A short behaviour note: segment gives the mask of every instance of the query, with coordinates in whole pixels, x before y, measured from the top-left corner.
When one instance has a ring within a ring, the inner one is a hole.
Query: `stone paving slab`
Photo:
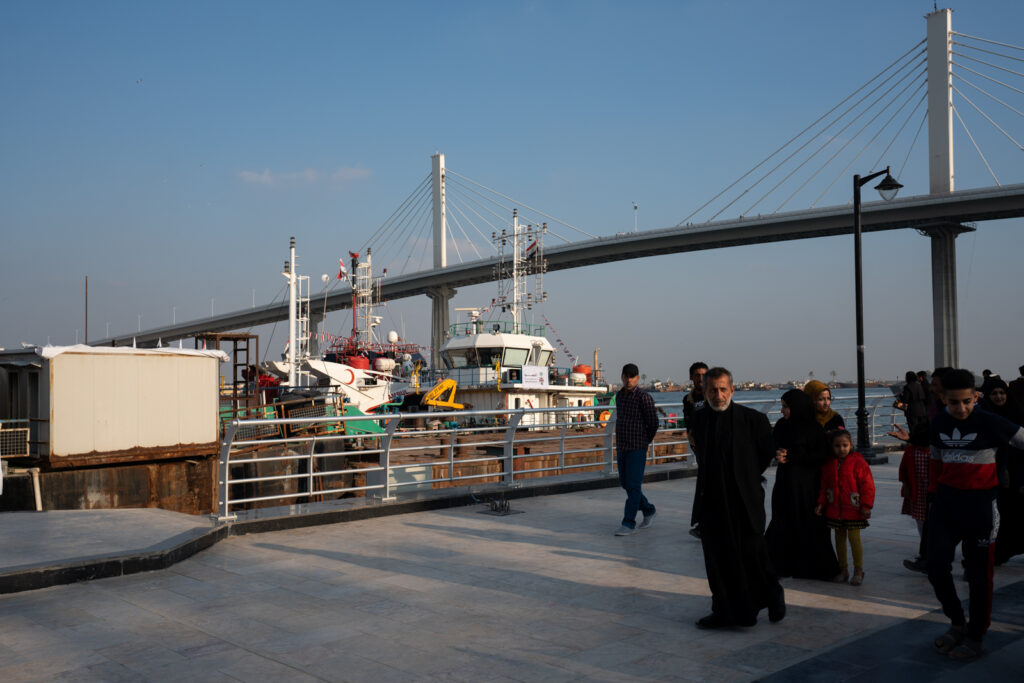
[[[483,506],[451,508],[313,527],[231,537],[167,569],[0,596],[0,681],[83,680],[183,680],[474,681],[599,680],[750,681],[791,672],[801,665],[829,680],[839,680],[836,669],[890,681],[889,670],[909,680],[964,680],[1019,672],[1022,663],[1024,557],[997,569],[996,621],[989,639],[991,654],[979,662],[948,669],[927,642],[945,627],[925,576],[905,571],[900,563],[916,549],[917,537],[911,518],[900,515],[895,465],[874,467],[879,496],[869,530],[864,531],[866,581],[862,587],[785,579],[789,612],[784,622],[722,631],[702,632],[693,625],[711,606],[699,542],[686,534],[694,484],[692,479],[662,481],[645,486],[659,513],[651,529],[615,538],[624,496],[618,489],[598,489],[512,501],[524,513],[501,517],[479,514]]]
[[[66,510],[35,512],[0,512],[0,546],[4,549],[0,557],[0,572],[130,554],[142,554],[178,545],[213,528],[213,523],[208,516],[195,516],[152,508],[140,509],[94,510]]]

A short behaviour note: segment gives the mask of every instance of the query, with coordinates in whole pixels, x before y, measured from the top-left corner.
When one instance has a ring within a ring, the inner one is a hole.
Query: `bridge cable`
[[[899,170],[898,177],[903,175],[903,172],[909,160],[909,159],[927,119],[927,110],[925,110],[918,128],[912,141],[902,165]]]
[[[367,239],[363,246],[372,246],[373,242],[380,234],[383,229],[387,226],[401,213],[403,209],[418,193],[422,191],[423,186],[430,180],[430,173],[416,187],[410,194],[378,229]]]
[[[1014,70],[984,61],[959,52],[953,51],[951,55],[959,57],[1000,70],[1017,76],[1024,77],[1024,73],[1019,72]]]
[[[901,105],[878,131],[874,136],[836,177],[828,187],[815,199],[810,208],[815,208],[818,203],[839,180],[848,173],[851,167],[864,151],[871,145],[896,117],[912,100],[908,99]],[[923,92],[917,104],[909,113],[888,144],[870,168],[876,168],[880,167],[882,160],[908,124],[913,116],[925,103],[927,99],[927,92]],[[927,83],[923,83],[919,86],[918,91],[926,87]],[[914,93],[910,93],[912,98]]]
[[[367,243],[367,248],[380,245],[382,253],[388,253],[388,245],[394,245],[409,230],[411,225],[419,220],[423,205],[429,201],[430,193],[427,188],[421,188],[416,197],[411,197],[414,201],[407,203],[399,220],[394,221],[389,229],[375,239],[373,243]]]
[[[889,81],[896,77],[899,72],[906,68],[905,64],[893,74],[888,77],[873,88],[856,102],[850,106],[831,122],[802,145],[765,174],[758,180],[711,217],[706,223],[710,222],[716,218],[769,176],[802,151],[813,142],[824,134],[824,132],[840,121],[848,114],[858,107],[881,88]],[[883,97],[908,76],[904,75],[895,85],[890,87],[889,91],[876,98],[875,102],[868,105],[868,110],[872,107]],[[854,95],[879,77],[877,76],[842,101],[845,102]],[[865,112],[861,112],[838,133],[842,133],[844,131],[858,119]],[[818,151],[819,151],[831,142],[830,138]],[[912,66],[916,66],[916,63],[907,63]],[[921,50],[918,54],[923,54],[925,50]],[[755,206],[762,200],[759,200],[753,205]]]
[[[459,204],[449,201],[449,206],[452,207],[453,211],[457,211],[468,224],[489,244],[491,244],[492,249],[496,252],[496,248],[491,243],[489,238],[481,231],[474,221],[466,214],[466,210]],[[487,222],[483,217],[479,217],[486,222]],[[482,254],[480,257],[483,258]],[[471,210],[476,211],[471,208]]]
[[[408,256],[402,263],[400,273],[404,274],[421,241],[425,242],[431,228],[431,224],[427,221],[422,227],[418,233],[414,233],[410,235],[411,245]],[[409,243],[409,238],[406,243]]]
[[[912,81],[884,107],[862,126],[860,130],[844,144],[827,160],[772,213],[777,213],[813,180],[850,145],[880,116],[902,95],[913,85]],[[828,186],[822,195],[826,194],[847,172],[857,160],[909,103],[915,93],[926,86],[926,82],[921,82],[917,88],[877,131],[873,137],[865,143],[853,158]],[[813,208],[821,198],[820,195],[811,206]]]
[[[432,211],[432,207],[426,203],[422,208],[419,219],[419,229],[416,228],[417,223],[413,223],[411,228],[405,241],[398,250],[398,258],[401,254],[408,244],[410,248],[410,253],[402,263],[400,273],[406,273],[411,258],[421,243],[426,243],[432,229],[432,221],[427,220],[428,216]]]
[[[396,226],[394,237],[385,242],[380,251],[381,261],[388,262],[402,252],[410,237],[420,226],[430,205],[430,192],[422,192],[414,204],[409,206],[406,211],[406,215],[402,223]]]
[[[975,140],[959,113],[955,105],[952,109],[954,114],[967,134],[972,143],[985,165],[997,186],[1001,186],[986,158],[980,149]]]
[[[400,220],[393,221],[389,228],[377,237],[372,243],[368,242],[364,245],[364,249],[377,247],[379,257],[382,262],[387,262],[396,247],[411,228],[412,224],[420,219],[424,203],[428,201],[429,193],[421,190],[412,203],[407,203],[403,209]]]
[[[967,79],[959,75],[954,72],[954,77],[990,98],[996,102],[1004,106],[1020,116],[1024,118],[1024,113],[1006,102],[988,92]]]
[[[863,116],[878,104],[883,98],[887,96],[906,79],[911,76],[915,72],[908,72],[887,90],[877,97],[864,110],[859,113],[828,140],[815,151],[806,160],[802,162],[766,193],[759,198],[753,205],[741,214],[741,216],[749,214],[756,206],[805,165],[819,153],[822,151]],[[855,104],[854,107],[858,106],[895,76],[895,74],[882,82]],[[793,157],[798,152],[807,146],[811,142],[809,141],[772,170],[772,172],[780,167],[784,163]],[[738,200],[742,195],[732,202],[717,213],[710,219],[713,220]],[[765,179],[771,172],[749,188],[751,189]],[[812,141],[820,136],[821,132],[810,140]],[[838,123],[838,119],[833,123]],[[852,108],[847,110],[848,113]]]
[[[473,203],[478,206],[483,210],[495,217],[501,224],[508,225],[509,217],[512,207],[502,205],[492,199],[470,187],[466,186],[467,191],[480,197],[485,201],[493,204],[503,210],[506,214],[499,214],[483,203],[470,196],[463,196],[458,199]],[[497,232],[501,229],[470,206],[470,210],[475,214],[495,232]],[[549,224],[548,229],[548,234],[555,237],[569,244],[573,242],[556,231]],[[539,223],[542,221],[530,220],[529,215],[520,212],[521,216],[525,217],[533,223]],[[486,240],[486,235],[483,235]]]
[[[862,90],[867,87],[887,71],[904,60],[909,55],[927,42],[923,39],[865,83],[790,139],[729,185],[676,224],[676,227],[680,227],[735,186],[809,131],[855,96]],[[919,54],[925,52],[921,50]]]
[[[969,98],[965,95],[954,85],[953,90],[958,94],[979,113],[1004,135],[1008,139],[1021,150],[1024,151],[1024,147],[1001,127],[986,114]]]
[[[951,31],[950,34],[990,44],[998,45],[1003,47],[1007,47],[1018,50],[1024,51],[1024,47],[1014,45],[977,37],[955,31]]]
[[[927,92],[924,92],[917,105],[908,114],[904,122],[871,167],[872,168],[879,168],[881,165],[885,156],[890,150],[911,120],[916,112],[922,109],[927,100]],[[902,176],[902,167],[899,172]],[[924,113],[927,114],[926,108]],[[852,196],[850,201],[852,204]]]
[[[477,216],[477,218],[491,227],[494,232],[498,232],[498,227],[492,223],[484,216],[479,213],[472,205],[467,209]],[[458,204],[453,205],[461,212],[463,216],[481,235],[484,239],[490,241],[488,237],[479,230],[475,223],[466,216],[466,208]],[[495,212],[484,206],[480,206],[481,210],[489,212],[503,222],[508,219],[506,216],[501,216]],[[480,205],[477,201],[472,198],[460,197],[460,201]]]
[[[1024,90],[1021,90],[1015,87],[979,72],[964,65],[953,61],[954,66],[961,68],[981,77],[1003,86],[1020,94],[1024,94]]]
[[[491,192],[505,199],[530,210],[550,220],[558,223],[575,230],[593,239],[597,239],[596,236],[566,222],[551,216],[535,208],[525,204],[494,190],[472,180],[453,171],[449,170],[448,172],[460,178],[481,188]]]
[[[449,206],[453,209],[450,213],[451,219],[458,228],[463,234],[467,243],[473,250],[476,254],[478,260],[483,258],[475,244],[470,238],[466,232],[454,211],[454,208],[449,201]],[[452,230],[452,239],[455,240],[454,232]]]
[[[952,41],[951,45],[954,45],[996,56],[1013,61],[1024,62],[1024,58],[1013,56],[977,47],[969,44],[956,41]]]

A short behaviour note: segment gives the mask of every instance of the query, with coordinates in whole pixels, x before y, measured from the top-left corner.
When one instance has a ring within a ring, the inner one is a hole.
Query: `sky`
[[[133,2],[0,2],[0,230],[5,258],[0,273],[0,347],[84,340],[84,279],[89,278],[89,338],[123,334],[268,303],[280,297],[289,236],[297,239],[300,269],[317,287],[347,250],[359,250],[430,172],[430,155],[445,152],[447,168],[594,235],[673,226],[922,40],[932,2],[615,2]],[[738,380],[774,381],[855,374],[852,236],[844,236],[637,259],[547,274],[548,301],[541,309],[567,346],[586,363],[596,346],[611,375],[625,362],[636,362],[647,376],[682,380],[694,360],[730,367]],[[933,364],[929,241],[911,230],[864,235],[866,368],[869,378],[897,379],[908,369],[929,369]],[[1024,298],[1019,295],[1023,219],[986,222],[957,240],[961,365],[1013,377],[1023,360]],[[926,146],[910,144],[917,118],[887,151],[884,135],[834,184],[815,178],[827,205],[848,204],[852,173],[869,173],[876,159],[901,169],[902,197],[928,193]],[[1012,45],[1024,45],[1024,3],[978,0],[954,7],[953,30]],[[965,104],[957,107],[1001,184],[1024,183],[1021,151]],[[428,345],[430,301],[422,296],[388,303],[384,324]],[[956,189],[994,185],[973,144],[956,125]],[[451,307],[481,306],[495,296],[494,284],[460,288]],[[1015,140],[1024,140],[1024,120],[991,103],[983,106]],[[281,325],[259,327],[261,355],[279,355],[284,339]],[[342,334],[350,314],[338,311],[327,316],[327,331]],[[1004,72],[1002,79],[1024,90],[1024,79]],[[745,209],[737,204],[720,217],[733,219]],[[808,208],[802,196],[785,210]]]

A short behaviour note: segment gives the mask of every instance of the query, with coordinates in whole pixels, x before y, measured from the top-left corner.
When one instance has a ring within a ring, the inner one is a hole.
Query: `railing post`
[[[449,482],[454,481],[454,470],[455,448],[457,437],[457,428],[452,430],[450,437],[449,456]]]
[[[397,498],[391,493],[390,460],[390,449],[392,440],[395,432],[401,420],[400,413],[387,421],[387,425],[384,436],[382,438],[382,452],[380,455],[380,464],[384,469],[384,494],[382,500],[384,502],[393,502]]]
[[[308,477],[307,490],[308,502],[312,502],[314,482],[314,456],[317,439],[317,435],[314,434],[310,444],[308,456]]]
[[[608,475],[612,474],[614,459],[613,436],[615,427],[616,413],[617,408],[613,406],[604,432],[604,445],[605,451],[604,474]]]
[[[565,462],[565,446],[567,429],[567,425],[563,419],[560,434],[559,464],[559,474],[564,474]]]
[[[504,458],[505,466],[504,481],[507,485],[511,485],[514,481],[514,440],[516,431],[524,416],[524,411],[521,410],[511,413],[505,434],[504,451]]]
[[[230,513],[230,456],[231,446],[238,426],[236,419],[229,426],[222,442],[220,459],[218,464],[219,476],[218,486],[219,490],[218,511],[218,521],[222,522],[235,520],[237,516]]]

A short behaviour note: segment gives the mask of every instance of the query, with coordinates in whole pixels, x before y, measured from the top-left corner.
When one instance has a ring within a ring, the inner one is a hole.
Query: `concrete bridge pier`
[[[920,233],[929,237],[931,241],[932,285],[933,305],[934,367],[959,367],[957,297],[956,274],[956,250],[955,239],[961,233],[973,231],[974,228],[954,223],[947,223],[919,230]]]
[[[426,292],[432,303],[431,346],[430,363],[432,370],[442,367],[440,348],[446,339],[450,324],[450,309],[449,302],[458,291],[448,286],[440,286]]]

